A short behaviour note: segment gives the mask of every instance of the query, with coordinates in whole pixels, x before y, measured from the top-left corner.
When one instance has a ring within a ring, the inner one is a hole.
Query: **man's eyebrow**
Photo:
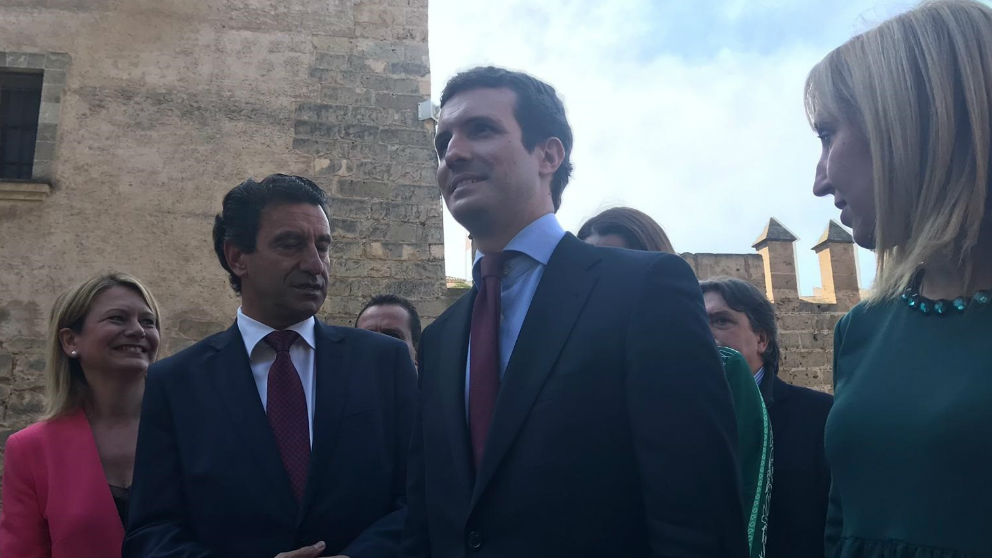
[[[498,120],[490,116],[486,115],[477,115],[466,118],[462,124],[467,124],[484,123],[489,124],[498,125]]]

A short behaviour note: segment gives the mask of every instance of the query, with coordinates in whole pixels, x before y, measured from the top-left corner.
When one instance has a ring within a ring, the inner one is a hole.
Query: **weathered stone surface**
[[[0,427],[0,437],[29,423],[41,409],[46,321],[55,295],[90,275],[108,269],[132,272],[146,283],[163,308],[162,357],[229,326],[239,303],[215,257],[210,235],[213,220],[225,192],[246,178],[281,172],[310,176],[331,195],[332,277],[321,316],[349,326],[366,298],[395,286],[413,295],[427,322],[444,309],[433,303],[444,287],[440,205],[432,172],[431,123],[417,120],[417,104],[429,97],[426,3],[411,4],[406,0],[295,0],[116,2],[105,0],[16,0],[0,5],[1,66],[45,69],[37,167],[52,183],[51,194],[40,204],[0,201]],[[141,41],[120,29],[141,29]],[[392,243],[377,257],[374,243]]]

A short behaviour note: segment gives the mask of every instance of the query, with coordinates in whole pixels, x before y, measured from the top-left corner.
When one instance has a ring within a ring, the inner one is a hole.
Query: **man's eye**
[[[477,123],[472,126],[472,132],[477,135],[492,132],[496,129],[494,127],[486,123]]]

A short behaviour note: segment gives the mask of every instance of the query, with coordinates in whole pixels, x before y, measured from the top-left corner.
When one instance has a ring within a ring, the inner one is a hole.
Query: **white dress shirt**
[[[276,330],[245,315],[239,307],[237,314],[237,324],[247,350],[252,372],[263,408],[267,409],[267,382],[269,370],[275,360],[276,353],[262,338]],[[309,432],[311,448],[313,444],[313,432],[315,377],[315,319],[312,317],[286,328],[299,334],[303,342],[298,341],[290,347],[290,357],[300,377],[305,396],[308,413]]]

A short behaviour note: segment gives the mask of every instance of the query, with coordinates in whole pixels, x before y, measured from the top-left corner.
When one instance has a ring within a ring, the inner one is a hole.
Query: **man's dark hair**
[[[456,75],[447,82],[441,95],[440,106],[444,107],[447,101],[459,93],[480,88],[508,88],[516,94],[516,103],[514,115],[522,131],[522,143],[529,152],[540,142],[551,137],[557,137],[564,145],[564,160],[553,176],[551,183],[552,199],[556,212],[560,206],[562,193],[566,186],[572,171],[570,158],[573,142],[572,130],[567,120],[563,104],[553,87],[527,74],[491,66],[474,68]]]
[[[354,327],[358,327],[358,322],[364,312],[369,308],[373,306],[380,306],[393,305],[402,307],[408,312],[411,337],[414,347],[418,346],[421,334],[421,323],[419,315],[413,304],[407,299],[397,295],[391,294],[382,294],[373,297],[366,303],[356,318]]]
[[[305,203],[317,206],[328,216],[326,193],[313,182],[303,177],[283,174],[272,174],[257,182],[251,177],[228,192],[223,199],[222,212],[215,217],[213,232],[214,249],[221,265],[229,274],[229,282],[236,293],[242,292],[240,278],[230,269],[224,253],[224,243],[229,240],[243,252],[252,254],[255,250],[259,225],[262,211],[270,205]]]
[[[701,281],[700,286],[703,293],[712,292],[718,293],[730,308],[747,316],[752,330],[758,333],[763,332],[768,338],[768,344],[761,356],[765,372],[777,376],[779,366],[780,352],[777,335],[777,327],[774,308],[763,293],[753,285],[743,280],[727,277],[718,277],[712,279]]]

